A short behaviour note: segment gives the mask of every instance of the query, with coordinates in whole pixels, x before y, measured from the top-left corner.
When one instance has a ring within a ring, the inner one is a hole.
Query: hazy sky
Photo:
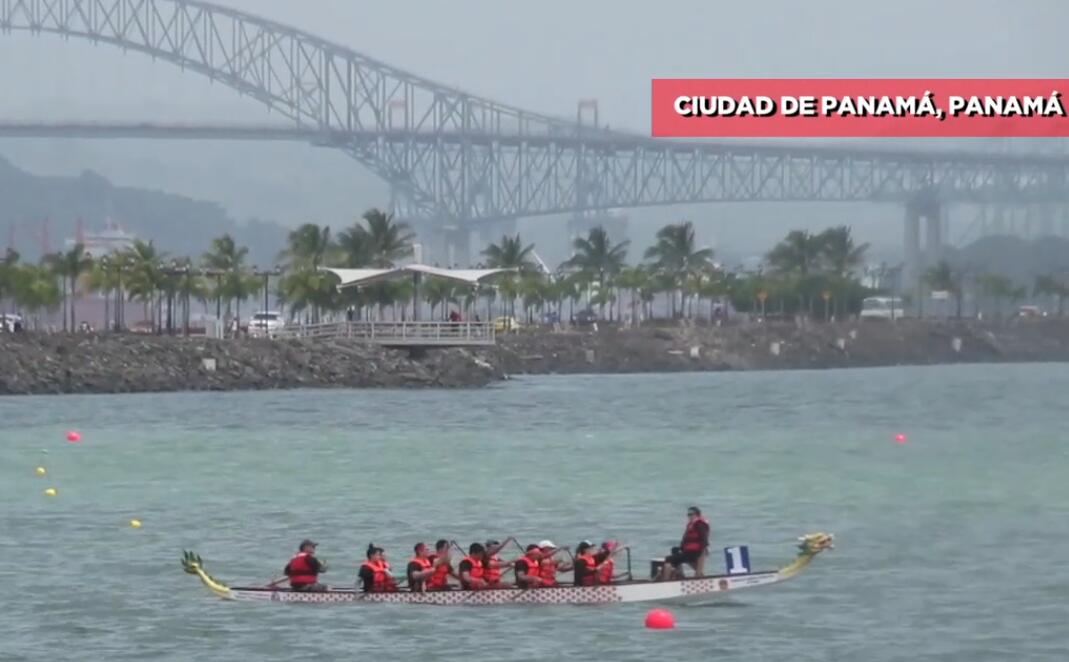
[[[657,76],[911,77],[1064,76],[1069,68],[1064,42],[1069,6],[1064,0],[1001,1],[963,0],[873,2],[816,0],[742,3],[693,0],[668,3],[577,0],[424,2],[332,0],[220,0],[224,4],[311,31],[392,64],[469,91],[531,109],[573,118],[578,98],[598,98],[601,117],[613,127],[648,132],[650,79]],[[35,171],[77,172],[90,167],[122,183],[163,189],[222,201],[239,217],[258,215],[286,222],[331,218],[378,203],[384,188],[357,165],[339,154],[304,146],[146,142],[3,141],[0,153]],[[124,54],[114,47],[42,36],[0,34],[0,118],[263,122],[269,119],[262,107],[221,85],[136,53]],[[745,217],[745,223],[709,222],[707,230],[717,242],[763,242],[795,218],[853,221],[876,240],[897,237],[897,210],[823,209],[829,206],[737,206],[634,213],[638,219],[681,214]]]

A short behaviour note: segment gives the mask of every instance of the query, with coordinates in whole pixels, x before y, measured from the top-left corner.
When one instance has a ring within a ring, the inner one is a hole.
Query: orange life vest
[[[389,564],[383,561],[369,561],[363,562],[362,567],[366,567],[372,571],[373,575],[372,587],[370,592],[379,593],[396,591],[397,588],[394,580],[387,572],[389,569]]]
[[[502,576],[501,567],[501,559],[495,554],[489,557],[483,569],[483,577],[488,585],[499,585]]]
[[[448,588],[448,578],[451,573],[451,564],[447,562],[440,565],[436,565],[434,574],[427,581],[425,586],[427,590],[443,590]],[[437,556],[435,559],[433,563],[437,563]]]
[[[582,554],[575,557],[576,568],[578,568],[580,563],[584,564],[590,572],[582,576],[578,583],[583,586],[591,586],[595,584],[596,578],[595,570],[597,566],[597,562],[593,555],[587,554]],[[577,571],[576,578],[581,577]]]
[[[540,575],[542,579],[541,585],[544,587],[557,585],[557,568],[558,562],[552,558],[545,558],[540,561]]]
[[[699,553],[704,550],[703,541],[697,530],[697,525],[699,522],[703,523],[709,528],[711,534],[711,527],[708,520],[704,517],[700,516],[693,521],[688,523],[685,530],[681,544],[681,550],[684,552],[690,552]]]
[[[470,556],[466,556],[461,562],[467,561],[472,565],[470,572],[469,570],[469,575],[472,580],[478,580],[483,579],[484,573],[482,562],[480,558]],[[462,588],[471,590],[474,587],[462,579]]]
[[[526,576],[536,577],[540,577],[540,564],[538,560],[535,560],[526,554],[515,562],[517,563],[521,560],[525,562],[527,569]],[[517,571],[517,580],[519,580],[519,575]],[[525,582],[522,586],[529,586]]]
[[[419,557],[418,556],[411,559],[410,563],[414,563],[420,566],[420,572],[430,570],[433,566],[432,562],[428,559]],[[427,580],[423,580],[419,582],[425,589]],[[410,589],[411,588],[415,589],[416,587],[411,586],[415,582],[410,582]]]
[[[613,580],[614,570],[614,560],[610,558],[603,562],[602,567],[597,572],[597,584],[611,584]]]
[[[301,552],[292,558],[288,566],[288,574],[291,587],[303,586],[317,583],[317,574],[313,569],[311,561],[311,555],[306,552]]]

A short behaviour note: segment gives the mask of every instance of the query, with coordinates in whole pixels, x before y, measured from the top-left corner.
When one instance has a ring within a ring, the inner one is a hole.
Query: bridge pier
[[[925,268],[935,264],[942,256],[944,244],[944,229],[945,221],[944,210],[937,200],[919,200],[907,204],[904,225],[904,240],[905,282],[910,283],[918,281]],[[925,242],[922,251],[921,238],[921,227],[922,219],[925,225]]]

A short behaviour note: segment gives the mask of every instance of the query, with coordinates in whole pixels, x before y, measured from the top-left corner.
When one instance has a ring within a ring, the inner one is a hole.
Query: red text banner
[[[1065,109],[1069,98],[1069,79],[654,79],[652,87],[652,136],[657,137],[819,137],[890,138],[913,137],[1069,137],[1069,118]]]

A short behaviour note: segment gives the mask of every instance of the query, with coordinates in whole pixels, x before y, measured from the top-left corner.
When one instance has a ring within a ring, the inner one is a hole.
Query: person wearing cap
[[[704,561],[707,555],[711,530],[710,523],[702,514],[700,509],[694,505],[687,509],[687,522],[680,546],[672,549],[672,554],[666,557],[659,576],[660,580],[677,579],[684,577],[682,567],[684,563],[694,568],[696,577],[703,576]]]
[[[560,571],[566,572],[572,569],[572,565],[566,562],[559,562],[553,557],[561,550],[551,540],[544,540],[537,544],[541,552],[540,568],[541,586],[546,587],[553,587],[557,586],[557,573]]]
[[[318,574],[326,572],[326,564],[315,557],[317,543],[306,539],[300,543],[298,553],[289,562],[284,569],[285,578],[276,581],[275,584],[288,578],[291,588],[296,591],[323,591],[327,588],[318,582]]]
[[[535,544],[531,544],[526,547],[525,554],[515,561],[513,565],[517,582],[517,586],[521,588],[535,588],[541,586],[542,582],[540,574],[540,562],[542,554],[539,546]]]
[[[408,562],[407,571],[408,585],[410,590],[414,592],[423,592],[425,589],[425,582],[435,574],[434,564],[432,560],[429,548],[422,541],[414,546],[414,557]]]
[[[370,544],[367,550],[367,560],[362,564],[358,573],[358,578],[361,583],[364,592],[372,593],[393,592],[397,590],[396,582],[390,572],[390,567],[385,558],[385,552],[383,548]]]

